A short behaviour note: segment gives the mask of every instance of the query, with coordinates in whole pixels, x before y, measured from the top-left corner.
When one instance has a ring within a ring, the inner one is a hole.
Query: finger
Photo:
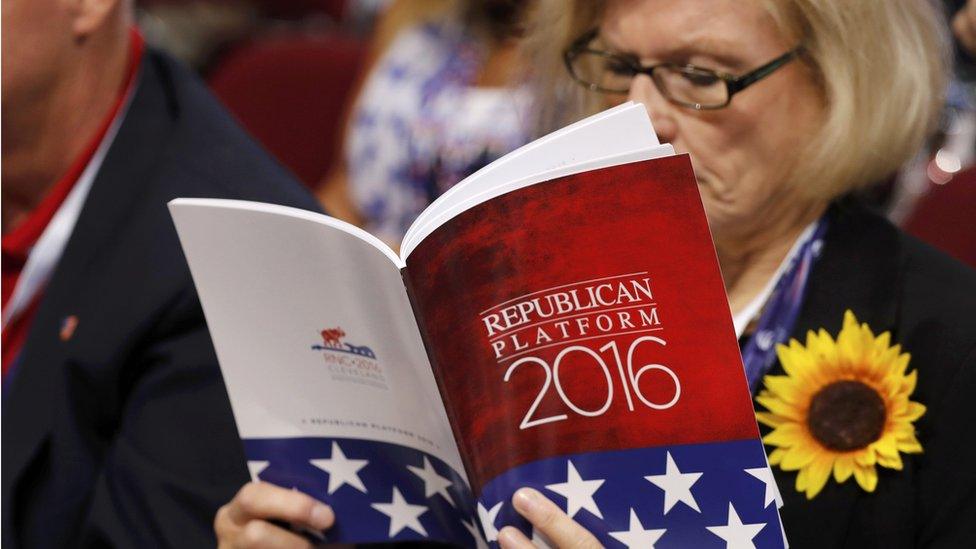
[[[536,490],[529,488],[520,488],[513,496],[513,504],[517,511],[534,525],[538,531],[547,536],[557,547],[577,549],[595,549],[603,547],[591,533],[574,521],[553,503]]]
[[[519,530],[511,526],[506,526],[499,532],[497,541],[502,549],[536,549],[536,546]]]
[[[233,547],[241,549],[261,548],[278,549],[311,549],[312,545],[304,538],[296,534],[262,520],[252,520],[245,525],[236,539]]]
[[[231,540],[240,526],[234,522],[230,517],[230,503],[228,503],[218,509],[214,521],[214,530],[218,539],[219,545],[226,541]]]
[[[288,523],[318,531],[331,527],[334,522],[334,513],[328,506],[301,492],[276,486],[265,482],[251,482],[242,487],[230,504],[226,515],[229,520],[242,525],[253,519],[271,519],[284,521]]]

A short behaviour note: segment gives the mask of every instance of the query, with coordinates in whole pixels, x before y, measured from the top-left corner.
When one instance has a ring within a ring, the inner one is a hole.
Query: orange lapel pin
[[[65,342],[71,339],[78,325],[79,321],[77,315],[68,315],[62,321],[59,335],[61,341]]]

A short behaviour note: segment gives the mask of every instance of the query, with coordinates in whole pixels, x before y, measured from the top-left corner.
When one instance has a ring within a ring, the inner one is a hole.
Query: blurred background
[[[194,68],[252,135],[314,192],[333,216],[361,225],[395,246],[414,217],[439,194],[483,165],[533,138],[524,120],[532,101],[519,86],[518,24],[524,2],[492,0],[138,0],[139,23],[148,42],[166,50]],[[899,225],[968,264],[976,266],[976,100],[973,56],[956,40],[956,73],[938,135],[897,175],[873,188],[866,197]],[[965,0],[944,0],[949,20],[966,4]],[[467,112],[461,119],[448,113]]]
[[[141,0],[137,2],[139,24],[148,43],[164,49],[196,70],[252,134],[311,188],[317,188],[333,163],[341,131],[343,113],[353,96],[352,92],[367,64],[367,57],[378,19],[391,4],[391,0]]]

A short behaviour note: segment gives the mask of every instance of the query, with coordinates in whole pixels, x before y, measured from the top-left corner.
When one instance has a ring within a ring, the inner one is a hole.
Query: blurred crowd
[[[251,133],[315,193],[330,214],[366,228],[395,247],[415,216],[446,189],[498,157],[538,136],[520,43],[520,21],[527,3],[511,0],[141,0],[138,20],[148,40],[192,65]],[[938,132],[905,168],[865,192],[866,197],[901,227],[976,267],[976,230],[968,229],[968,213],[976,210],[976,80],[974,2],[944,0],[945,14],[955,39],[955,72]]]

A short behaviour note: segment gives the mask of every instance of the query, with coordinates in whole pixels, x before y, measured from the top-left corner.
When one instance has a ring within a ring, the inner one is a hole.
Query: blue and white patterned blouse
[[[368,77],[354,112],[346,144],[349,183],[352,199],[367,219],[367,229],[385,241],[398,243],[413,220],[436,197],[468,175],[527,141],[527,110],[530,102],[525,89],[472,87],[484,58],[481,46],[454,20],[437,23],[427,23],[402,31]]]

